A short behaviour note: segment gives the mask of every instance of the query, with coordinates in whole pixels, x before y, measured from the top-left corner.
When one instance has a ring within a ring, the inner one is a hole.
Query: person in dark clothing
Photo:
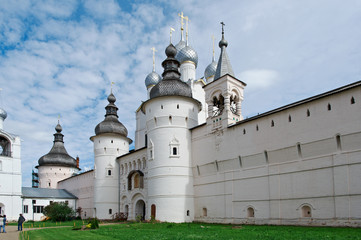
[[[25,219],[21,213],[18,219],[18,231],[22,231],[23,227],[23,223],[25,222]]]
[[[6,233],[5,229],[7,218],[6,220],[6,215],[3,215],[3,233]]]

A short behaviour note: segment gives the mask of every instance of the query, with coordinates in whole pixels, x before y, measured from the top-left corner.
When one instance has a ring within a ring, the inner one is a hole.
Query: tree
[[[53,221],[62,221],[71,220],[71,218],[73,218],[75,214],[74,210],[68,206],[65,202],[54,202],[44,208],[43,214],[48,217]]]

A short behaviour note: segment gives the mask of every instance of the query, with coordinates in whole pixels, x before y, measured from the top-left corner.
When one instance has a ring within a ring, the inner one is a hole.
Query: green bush
[[[92,229],[96,229],[99,228],[99,222],[97,218],[93,218],[89,220],[88,225],[90,224],[90,228]]]
[[[65,202],[54,202],[44,208],[43,214],[51,219],[51,221],[64,221],[71,220],[74,216],[75,214],[73,209],[68,206]]]

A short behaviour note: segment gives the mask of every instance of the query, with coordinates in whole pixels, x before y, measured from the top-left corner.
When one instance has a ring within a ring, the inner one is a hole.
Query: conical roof
[[[61,133],[62,129],[61,124],[60,126],[59,122],[55,128],[56,132],[54,135],[54,143],[52,148],[49,152],[49,153],[41,157],[38,161],[39,166],[57,166],[72,167],[77,168],[77,164],[75,159],[68,154],[65,148],[63,140],[64,135]]]
[[[163,76],[163,80],[153,87],[150,93],[150,98],[153,98],[163,96],[179,96],[192,97],[192,90],[188,84],[180,80],[180,74],[178,70],[180,64],[175,58],[177,51],[175,47],[171,43],[166,49],[165,54],[166,52],[167,58],[163,61],[162,66],[164,67],[164,71],[162,75]]]
[[[105,106],[106,112],[105,119],[101,122],[95,127],[95,134],[97,135],[105,133],[112,133],[119,134],[125,137],[127,137],[128,132],[124,125],[120,122],[119,122],[117,113],[118,107],[114,104],[116,100],[115,96],[111,92],[107,99],[109,103],[106,107]]]
[[[227,74],[228,74],[234,77],[234,73],[228,55],[226,51],[227,45],[228,47],[228,43],[224,38],[224,33],[223,24],[222,26],[222,38],[220,42],[219,41],[219,46],[221,49],[221,53],[218,62],[216,72],[214,77],[214,81],[215,80]]]

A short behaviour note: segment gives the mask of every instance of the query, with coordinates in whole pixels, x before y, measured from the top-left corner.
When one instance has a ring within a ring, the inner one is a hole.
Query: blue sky
[[[134,139],[135,123],[135,112],[142,100],[146,100],[145,76],[152,70],[152,47],[156,47],[156,72],[162,73],[161,63],[165,58],[164,50],[169,42],[169,28],[174,27],[173,44],[179,43],[180,35],[180,21],[177,13],[183,12],[189,19],[189,43],[198,53],[199,60],[196,77],[201,78],[212,57],[212,44],[211,35],[215,36],[217,46],[221,36],[220,21],[225,22],[225,37],[229,44],[227,49],[236,77],[247,83],[242,110],[244,118],[360,80],[361,70],[361,32],[359,28],[361,20],[361,1],[355,0],[342,1],[334,0],[235,0],[213,1],[196,0],[172,1],[113,1],[109,0],[81,1],[0,0],[0,84],[3,108],[7,111],[8,117],[4,123],[4,130],[21,136],[22,142],[22,160],[23,186],[31,186],[31,171],[37,164],[38,159],[52,148],[54,128],[60,114],[66,148],[72,157],[80,156],[80,168],[85,170],[93,168],[93,147],[89,137],[93,135],[95,126],[104,119],[106,98],[110,91],[110,83],[115,82],[113,89],[119,109],[119,119],[127,127],[130,138]],[[216,46],[216,59],[220,51]]]

